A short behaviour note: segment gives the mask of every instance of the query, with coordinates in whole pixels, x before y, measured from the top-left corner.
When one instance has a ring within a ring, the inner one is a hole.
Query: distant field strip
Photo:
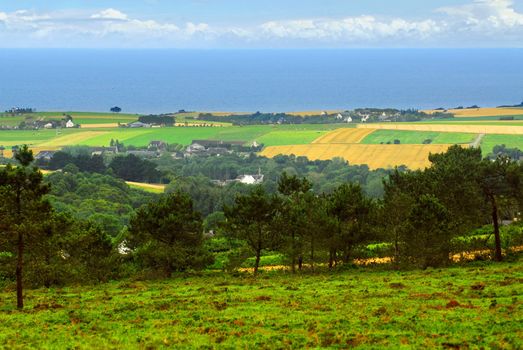
[[[523,135],[523,126],[493,125],[462,125],[440,124],[406,124],[398,123],[396,124],[359,124],[357,128],[372,129],[395,130],[424,131],[445,132],[467,133],[484,134],[496,134],[519,135]]]
[[[118,127],[118,123],[103,123],[99,124],[82,124],[82,128],[84,129],[97,128],[116,128]]]
[[[152,184],[135,182],[127,181],[125,182],[131,187],[140,189],[155,193],[163,193],[166,187],[166,185],[160,184]]]
[[[384,168],[405,165],[412,169],[423,169],[429,165],[428,157],[430,153],[440,153],[444,152],[451,146],[450,144],[442,145],[375,145],[353,144],[316,144],[307,145],[281,146],[273,146],[265,148],[260,154],[267,157],[273,157],[280,154],[301,156],[305,156],[312,160],[326,160],[338,157],[342,158],[348,161],[352,164],[367,164],[371,169]]]
[[[106,132],[85,131],[87,132],[80,132],[63,136],[38,144],[38,148],[53,147],[57,147],[73,145],[79,145],[83,142],[90,139],[106,134]]]
[[[455,133],[441,132],[419,131],[395,130],[376,130],[363,139],[360,143],[367,144],[381,144],[392,143],[396,140],[400,141],[401,144],[425,144],[469,144],[474,141],[478,134],[470,133]]]
[[[523,108],[476,108],[472,109],[451,109],[447,112],[454,114],[455,117],[483,117],[492,116],[523,115]],[[423,112],[431,114],[437,112],[442,112],[437,110],[427,110]]]
[[[329,134],[324,135],[313,141],[313,144],[356,144],[361,142],[367,136],[375,131],[375,129],[364,129],[352,128],[348,129],[344,128],[341,128],[328,133]]]

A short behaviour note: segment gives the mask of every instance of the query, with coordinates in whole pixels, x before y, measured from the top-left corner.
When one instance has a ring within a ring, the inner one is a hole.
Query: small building
[[[35,156],[35,160],[39,160],[50,161],[53,157],[55,155],[56,151],[55,151],[43,150],[45,151],[41,151]]]
[[[151,140],[148,146],[148,149],[155,149],[159,151],[165,151],[167,147],[167,145],[165,142],[161,141],[153,140],[152,142]]]
[[[235,181],[238,182],[249,185],[255,185],[263,183],[264,177],[263,173],[262,175],[261,173],[261,169],[258,169],[258,174],[254,175],[248,174],[238,176]]]
[[[112,154],[116,154],[119,152],[118,147],[114,146],[109,146],[111,147],[90,147],[91,156],[97,155]]]
[[[194,142],[186,148],[186,153],[190,155],[196,153],[202,152],[206,150],[205,146],[201,145],[200,143]]]
[[[151,124],[148,124],[138,121],[130,123],[128,125],[129,128],[150,128],[151,126]]]
[[[73,119],[69,119],[65,124],[66,129],[67,128],[71,128],[75,127],[75,125],[73,121],[71,120]]]
[[[48,123],[44,125],[44,128],[47,129],[52,129],[54,127],[52,123]]]

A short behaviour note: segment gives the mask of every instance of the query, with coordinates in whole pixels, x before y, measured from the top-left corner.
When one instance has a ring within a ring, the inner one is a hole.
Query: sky
[[[256,0],[15,0],[0,0],[0,48],[252,48],[483,48],[492,47],[523,48],[523,0]]]

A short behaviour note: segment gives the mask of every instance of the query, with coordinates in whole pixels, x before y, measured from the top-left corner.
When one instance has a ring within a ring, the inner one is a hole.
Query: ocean
[[[478,105],[491,106],[520,103],[523,99],[523,49],[363,49],[337,50],[116,50],[0,49],[0,110],[15,107],[32,107],[38,110],[69,111],[108,111],[111,106],[120,106],[124,112],[151,113],[173,112],[181,109],[201,111],[253,111],[273,112],[333,109],[351,109],[361,107],[430,108]]]

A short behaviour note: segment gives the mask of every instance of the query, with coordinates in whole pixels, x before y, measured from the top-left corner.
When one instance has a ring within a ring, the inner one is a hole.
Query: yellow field
[[[260,154],[267,157],[272,157],[281,154],[301,156],[305,156],[312,160],[326,160],[338,157],[345,159],[351,164],[367,164],[370,169],[387,168],[403,165],[407,166],[411,169],[422,169],[430,165],[428,157],[430,153],[443,153],[452,145],[376,145],[354,144],[316,144],[287,146],[273,146],[265,148]]]
[[[96,131],[89,131],[85,132],[80,132],[62,136],[39,144],[37,148],[50,149],[51,146],[56,148],[71,145],[76,145],[81,144],[81,142],[85,141],[91,138],[101,135],[105,134],[108,132]]]
[[[397,130],[420,131],[450,132],[484,134],[500,134],[523,135],[523,126],[493,125],[466,125],[434,124],[404,124],[400,123],[394,124],[390,123],[388,124],[358,124],[356,128],[374,129]]]
[[[451,109],[447,111],[453,114],[457,117],[479,117],[494,116],[517,115],[523,115],[523,108],[480,108],[476,109]],[[442,112],[435,110],[426,110],[422,112],[430,114],[437,112]]]
[[[99,128],[115,128],[119,127],[118,123],[104,123],[100,124],[82,124],[81,127],[82,129]]]
[[[152,192],[159,193],[163,193],[165,189],[166,185],[160,184],[154,184],[142,183],[136,182],[126,181],[127,184],[132,187],[141,189]]]
[[[360,143],[364,138],[370,134],[375,131],[375,129],[357,128],[341,128],[328,133],[320,137],[313,142],[313,144],[345,144]]]

